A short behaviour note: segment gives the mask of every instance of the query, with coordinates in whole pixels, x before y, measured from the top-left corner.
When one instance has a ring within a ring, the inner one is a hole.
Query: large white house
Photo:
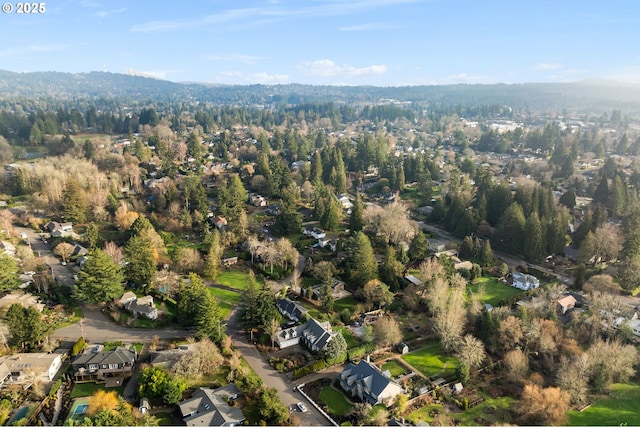
[[[5,385],[12,384],[28,384],[38,380],[48,382],[52,381],[62,365],[61,354],[37,353],[19,353],[0,357],[0,365],[5,364],[10,373],[9,377],[5,380]]]
[[[541,285],[540,284],[539,279],[534,276],[518,272],[514,272],[512,275],[513,283],[512,281],[512,286],[525,291],[537,288]]]

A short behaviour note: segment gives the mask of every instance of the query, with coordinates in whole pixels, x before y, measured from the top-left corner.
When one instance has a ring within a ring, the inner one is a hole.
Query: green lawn
[[[247,286],[248,277],[248,273],[243,271],[237,270],[224,270],[226,271],[221,271],[216,281],[221,284],[232,288],[241,290],[245,290]]]
[[[477,418],[482,418],[486,420],[485,425],[496,425],[515,424],[512,418],[511,408],[517,400],[511,397],[503,397],[495,399],[483,395],[486,401],[466,411],[459,413],[452,414],[450,418],[457,420],[456,425],[465,425],[469,426],[478,425]]]
[[[352,314],[354,309],[354,308],[358,303],[356,299],[352,295],[335,301],[333,309],[337,314],[341,313],[344,309],[348,309]]]
[[[579,426],[596,425],[607,426],[630,425],[640,425],[640,384],[613,384],[610,390],[611,393],[610,397],[601,400],[582,412],[574,411],[568,411],[567,425]]]
[[[70,398],[73,398],[91,396],[100,390],[113,391],[120,395],[124,392],[124,386],[116,387],[112,387],[106,388],[104,384],[100,383],[90,382],[85,383],[77,383],[75,384],[71,393]]]
[[[434,419],[431,415],[431,411],[437,411],[441,413],[444,411],[443,404],[428,404],[406,416],[406,420],[411,421],[414,425],[419,423],[421,421],[428,423],[432,423]]]
[[[403,360],[408,363],[427,377],[431,377],[436,375],[443,376],[454,375],[457,364],[459,363],[457,358],[450,356],[446,356],[438,343],[433,343],[421,349],[402,356]]]
[[[217,300],[219,305],[222,318],[226,319],[230,312],[233,306],[237,304],[239,300],[241,295],[240,293],[224,289],[209,287],[209,291]]]
[[[321,389],[319,396],[321,401],[325,403],[330,409],[331,413],[338,416],[342,416],[346,415],[353,409],[353,405],[346,399],[343,393],[333,388],[329,384]]]
[[[383,371],[387,370],[391,373],[392,377],[396,378],[402,375],[407,373],[407,369],[402,364],[395,360],[391,360],[382,365],[382,369]]]
[[[482,300],[483,303],[487,303],[496,306],[504,299],[514,296],[523,292],[523,291],[498,281],[497,278],[491,277],[482,277],[476,280],[476,284],[469,286],[468,288],[471,292],[475,292],[480,284],[484,284],[485,290],[484,298]]]
[[[158,425],[161,426],[170,426],[174,425],[174,423],[172,419],[171,413],[165,412],[157,412],[153,415],[158,419]]]
[[[347,349],[351,349],[359,346],[360,345],[360,341],[352,335],[352,333],[346,328],[338,328],[335,330],[339,330],[343,333],[342,334],[345,339],[347,345]]]

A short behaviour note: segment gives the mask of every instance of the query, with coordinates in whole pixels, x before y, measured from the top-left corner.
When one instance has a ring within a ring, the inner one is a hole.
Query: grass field
[[[232,288],[241,290],[245,290],[247,286],[248,274],[247,272],[236,270],[224,270],[226,271],[221,271],[218,277],[217,282],[221,284]]]
[[[321,389],[319,396],[322,401],[330,408],[330,410],[334,415],[341,416],[347,415],[353,408],[353,405],[345,399],[345,397],[343,393],[333,388],[329,384]]]
[[[454,374],[458,362],[457,358],[445,355],[438,343],[433,343],[421,349],[402,356],[402,359],[427,377],[431,377],[437,375],[442,376],[446,376]]]
[[[175,424],[172,418],[171,413],[165,412],[157,412],[153,415],[158,419],[158,425],[161,426],[171,426]]]
[[[88,382],[86,383],[77,383],[75,384],[71,393],[70,398],[73,398],[91,396],[100,390],[113,391],[120,395],[124,392],[124,386],[116,387],[112,387],[106,388],[104,384],[97,383],[93,382]]]
[[[217,299],[219,306],[222,318],[226,319],[230,312],[233,306],[237,304],[240,299],[241,294],[240,293],[224,289],[209,287],[209,292]]]
[[[613,384],[610,390],[611,396],[599,401],[582,412],[574,411],[568,411],[567,425],[579,426],[596,425],[602,426],[635,425],[640,425],[640,384]]]
[[[396,378],[402,375],[407,373],[407,370],[402,364],[395,360],[391,360],[382,365],[382,369],[383,371],[387,370],[391,373],[392,377]]]
[[[476,284],[468,287],[471,292],[475,292],[480,284],[484,284],[485,292],[482,302],[497,306],[500,301],[518,294],[522,293],[523,291],[508,285],[500,282],[494,277],[482,277],[477,279]]]

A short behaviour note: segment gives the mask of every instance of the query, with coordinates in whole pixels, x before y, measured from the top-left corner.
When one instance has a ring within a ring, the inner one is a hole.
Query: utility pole
[[[83,316],[80,320],[79,324],[81,329],[82,340],[86,342],[85,335],[84,331],[83,324],[84,317]]]

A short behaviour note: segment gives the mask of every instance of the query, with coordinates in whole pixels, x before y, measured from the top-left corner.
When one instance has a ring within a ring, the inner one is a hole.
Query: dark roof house
[[[351,395],[351,397],[355,397],[366,403],[373,405],[382,403],[389,407],[393,403],[396,396],[405,391],[400,385],[391,379],[389,373],[384,373],[374,365],[367,361],[362,360],[356,365],[350,362],[342,372],[339,377],[341,387]]]
[[[218,389],[200,388],[193,393],[192,397],[181,402],[179,406],[183,419],[187,426],[224,426],[241,425],[245,419],[241,409],[237,406],[229,406],[229,400],[230,396],[239,394],[240,391],[234,383],[232,383]]]
[[[293,321],[298,322],[304,318],[308,311],[307,309],[302,306],[302,305],[292,301],[287,298],[282,299],[278,299],[276,302],[276,306],[279,312],[284,316],[288,318]]]

